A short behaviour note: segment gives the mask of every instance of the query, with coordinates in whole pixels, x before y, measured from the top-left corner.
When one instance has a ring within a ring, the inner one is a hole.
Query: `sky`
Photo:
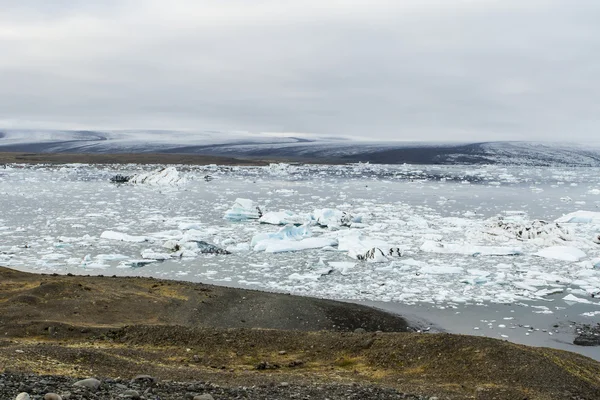
[[[0,0],[0,128],[69,129],[142,129],[203,130],[296,133],[386,140],[453,141],[519,140],[576,141],[596,140],[600,127],[600,0],[359,0],[101,0]]]

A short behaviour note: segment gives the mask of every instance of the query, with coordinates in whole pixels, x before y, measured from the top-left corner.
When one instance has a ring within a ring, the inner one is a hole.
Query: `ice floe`
[[[143,236],[134,236],[123,233],[112,231],[105,231],[99,236],[103,239],[121,241],[126,242],[139,243],[151,241],[149,237]]]
[[[290,224],[297,225],[301,225],[311,221],[312,217],[311,215],[299,215],[294,213],[290,211],[278,211],[274,212],[267,212],[262,215],[259,219],[260,223],[275,225],[286,225]]]
[[[574,247],[568,246],[554,246],[545,248],[538,251],[535,255],[540,257],[565,261],[571,262],[575,262],[580,260],[586,257],[586,253],[579,249]]]
[[[558,223],[587,224],[600,224],[600,212],[585,211],[582,210],[567,214],[555,220]]]
[[[237,198],[231,208],[225,212],[224,218],[228,220],[235,221],[242,221],[252,219],[259,219],[263,214],[259,206],[255,204],[253,200],[241,198]]]
[[[522,249],[518,247],[483,246],[479,245],[474,245],[470,243],[445,243],[433,241],[426,241],[421,245],[420,250],[426,252],[445,254],[459,254],[475,256],[479,255],[494,256],[509,256],[522,254]]]

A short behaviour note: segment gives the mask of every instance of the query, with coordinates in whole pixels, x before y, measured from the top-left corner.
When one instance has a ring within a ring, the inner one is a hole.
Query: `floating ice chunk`
[[[277,212],[268,212],[264,214],[259,220],[260,223],[276,225],[286,225],[290,224],[295,225],[301,225],[309,222],[311,217],[309,215],[305,215],[305,216],[292,213],[291,211],[279,211]]]
[[[151,241],[148,237],[140,236],[133,236],[126,234],[114,231],[105,231],[99,236],[103,239],[114,240],[128,242],[139,243]]]
[[[562,223],[592,224],[600,224],[600,212],[585,211],[581,210],[563,216],[555,220],[555,222]]]
[[[594,317],[598,315],[600,315],[600,311],[593,311],[591,312],[587,312],[580,314],[581,316],[590,317]]]
[[[267,253],[274,253],[298,251],[310,249],[316,249],[331,246],[337,246],[337,240],[333,238],[319,237],[313,237],[300,240],[290,240],[268,241],[268,242],[264,251]]]
[[[99,254],[95,256],[95,259],[102,261],[115,261],[128,259],[129,257],[119,254]]]
[[[190,251],[197,254],[216,254],[223,255],[232,254],[226,250],[212,244],[208,243],[204,241],[194,241],[196,240],[180,243],[178,251]]]
[[[487,239],[502,239],[506,240],[509,239],[528,240],[540,238],[546,238],[554,242],[561,242],[573,240],[570,231],[566,228],[557,223],[550,223],[540,220],[526,221],[515,219],[506,219],[503,217],[495,217],[486,221],[483,233]]]
[[[162,260],[166,260],[171,258],[171,255],[167,253],[160,253],[150,249],[146,249],[141,252],[142,259],[152,259],[162,261]]]
[[[594,269],[600,269],[600,258],[595,258],[597,259],[592,260],[592,264]]]
[[[344,211],[333,209],[326,208],[324,209],[315,209],[313,212],[313,218],[318,225],[325,227],[334,228],[338,228],[342,226],[350,227],[353,222],[360,223],[362,218],[358,217],[354,217],[350,214]]]
[[[338,248],[341,251],[348,251],[348,256],[362,261],[377,262],[385,262],[389,261],[389,258],[402,256],[402,250],[398,247],[392,246],[381,240],[364,237],[359,233],[353,233],[340,237]]]
[[[357,259],[358,260],[378,263],[379,262],[387,262],[392,257],[402,257],[402,251],[397,247],[392,247],[386,246],[382,248],[380,247],[374,247],[370,249],[365,252],[357,252],[354,250],[350,250],[348,253],[349,256]]]
[[[434,266],[430,265],[428,266],[424,266],[420,268],[419,272],[422,274],[440,275],[447,274],[459,274],[463,272],[463,268],[459,267],[449,266]]]
[[[249,199],[237,198],[235,202],[231,208],[225,212],[224,219],[235,221],[241,221],[251,219],[259,219],[263,215],[261,210],[253,201]]]
[[[178,229],[183,230],[201,230],[205,227],[202,224],[198,223],[181,223],[178,225]]]
[[[445,243],[430,241],[425,241],[421,247],[421,251],[436,253],[449,254],[480,255],[495,255],[499,256],[512,255],[517,255],[522,254],[522,250],[520,248],[512,247],[486,246],[480,246],[467,243]]]
[[[273,233],[262,233],[253,236],[250,245],[256,251],[265,251],[268,242],[286,241],[301,240],[312,236],[312,231],[305,225],[297,227],[292,225],[288,225]]]
[[[577,248],[569,246],[553,246],[543,249],[539,250],[535,255],[540,257],[565,261],[573,262],[578,261],[587,255],[581,250]]]
[[[134,260],[124,261],[119,264],[118,268],[137,268],[142,267],[149,264],[157,262],[157,260],[147,259],[142,259],[140,260]]]
[[[246,252],[250,250],[250,248],[249,243],[237,243],[239,244],[234,244],[227,247],[226,246],[226,250],[232,253]]]
[[[577,303],[588,304],[596,304],[586,299],[577,297],[572,294],[570,294],[564,297],[563,296],[563,300],[567,302]]]
[[[135,184],[158,185],[179,185],[187,182],[186,178],[180,176],[179,172],[173,167],[168,167],[166,168],[161,168],[151,172],[138,174],[131,176],[127,181],[128,183]]]
[[[549,289],[542,289],[535,292],[535,295],[541,297],[545,297],[554,294],[563,293],[564,291],[564,289],[560,288],[551,288]]]
[[[354,262],[345,262],[335,261],[333,262],[329,262],[328,264],[336,270],[338,270],[342,275],[346,275],[348,274],[348,270],[355,268],[357,264]]]

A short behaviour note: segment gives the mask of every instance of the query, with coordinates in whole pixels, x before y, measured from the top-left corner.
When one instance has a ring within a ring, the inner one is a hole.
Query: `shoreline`
[[[493,339],[461,335],[396,332],[407,325],[405,319],[371,308],[332,301],[193,283],[144,278],[106,277],[31,274],[0,267],[0,317],[4,333],[0,342],[0,365],[4,365],[4,372],[76,377],[121,377],[130,379],[137,374],[149,374],[161,380],[209,380],[225,387],[260,385],[280,387],[283,382],[303,390],[315,382],[320,385],[357,383],[361,388],[371,385],[417,395],[467,399],[491,389],[489,398],[512,399],[517,395],[543,399],[596,398],[600,396],[600,363],[580,355],[553,349],[530,347]]]
[[[225,166],[267,166],[271,163],[303,163],[312,164],[343,165],[352,161],[345,161],[341,159],[326,160],[322,159],[297,157],[235,157],[182,153],[58,153],[0,152],[0,165],[15,164],[74,164],[124,165],[128,164],[151,165],[184,165],[198,166],[215,164]]]

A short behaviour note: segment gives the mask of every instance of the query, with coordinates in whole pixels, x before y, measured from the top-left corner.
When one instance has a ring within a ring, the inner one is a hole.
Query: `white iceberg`
[[[264,251],[267,253],[274,253],[296,251],[311,249],[322,248],[330,246],[336,246],[338,243],[337,239],[324,237],[312,237],[312,232],[306,225],[298,226],[288,225],[273,233],[263,233],[255,235],[252,239],[250,245],[254,251]]]
[[[572,294],[570,294],[562,298],[564,301],[573,303],[592,304],[596,304],[586,299],[577,297]]]
[[[585,211],[581,210],[571,213],[567,214],[555,220],[555,222],[560,223],[590,224],[600,224],[600,212]]]
[[[343,226],[350,227],[353,222],[357,223],[361,223],[361,217],[354,217],[349,213],[335,209],[324,208],[326,209],[315,209],[313,212],[313,218],[317,225],[324,227],[334,228],[338,228]]]
[[[343,251],[348,251],[348,256],[361,261],[376,262],[387,262],[391,258],[402,256],[402,251],[398,246],[393,246],[382,240],[372,238],[364,237],[359,233],[354,233],[340,237],[338,246],[338,250]]]
[[[331,246],[337,246],[337,240],[332,238],[320,237],[314,237],[312,238],[308,238],[296,241],[286,240],[274,241],[266,244],[265,253],[272,253],[289,252],[313,249],[318,249]]]
[[[290,211],[278,211],[276,212],[268,212],[264,214],[260,217],[259,222],[264,224],[279,225],[286,225],[290,224],[295,225],[301,225],[309,222],[311,217],[308,215],[301,215],[295,214]]]
[[[235,221],[241,221],[251,219],[259,219],[263,215],[261,210],[253,201],[249,199],[237,198],[235,202],[231,208],[225,212],[224,219]]]
[[[272,241],[295,240],[301,240],[312,236],[312,231],[305,225],[297,227],[292,225],[288,225],[273,233],[261,233],[253,236],[250,245],[256,251],[263,251],[266,247],[266,243]]]
[[[150,238],[143,236],[134,236],[114,231],[105,231],[99,236],[103,239],[113,240],[127,242],[137,243],[141,243],[150,241]]]
[[[540,257],[565,261],[571,262],[575,262],[580,260],[585,257],[586,257],[586,253],[579,249],[574,247],[568,246],[553,246],[551,247],[545,248],[538,251],[535,255]]]
[[[515,247],[485,246],[475,245],[468,243],[445,243],[434,241],[425,241],[420,248],[421,251],[434,253],[447,254],[479,255],[503,256],[514,255],[518,255],[522,254],[521,248]]]
[[[166,260],[172,258],[171,254],[165,253],[160,253],[150,249],[146,249],[141,252],[142,259],[148,259],[160,261]]]
[[[175,167],[168,167],[164,168],[161,168],[151,172],[136,174],[130,177],[127,182],[133,184],[160,185],[177,185],[182,184],[187,182],[187,179],[181,176]]]

